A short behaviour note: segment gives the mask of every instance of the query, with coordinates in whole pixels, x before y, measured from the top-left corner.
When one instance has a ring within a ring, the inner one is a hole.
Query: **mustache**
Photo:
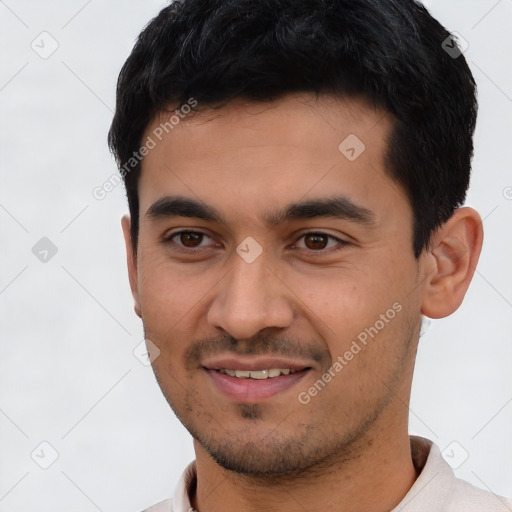
[[[220,354],[245,355],[270,355],[313,360],[319,364],[332,358],[322,342],[305,342],[300,340],[268,333],[261,334],[245,339],[237,339],[228,335],[221,335],[207,338],[194,342],[187,350],[185,354],[186,367],[190,368],[197,367],[204,358]]]

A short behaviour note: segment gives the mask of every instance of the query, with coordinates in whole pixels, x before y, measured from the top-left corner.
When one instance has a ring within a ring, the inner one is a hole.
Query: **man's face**
[[[406,427],[408,399],[420,319],[423,270],[422,259],[415,260],[412,247],[412,211],[404,191],[386,174],[384,157],[391,126],[390,116],[358,100],[303,95],[292,95],[268,104],[236,101],[217,111],[208,110],[179,122],[145,158],[139,185],[140,231],[132,285],[147,337],[161,352],[152,365],[164,395],[197,442],[197,449],[207,452],[224,467],[248,474],[299,472],[331,456],[343,456],[380,438]],[[149,125],[143,140],[169,117],[162,116]]]

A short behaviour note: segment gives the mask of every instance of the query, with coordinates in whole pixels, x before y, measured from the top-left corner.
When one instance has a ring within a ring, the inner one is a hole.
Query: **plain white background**
[[[164,5],[158,1],[26,1],[0,0],[0,67],[1,151],[0,226],[2,243],[0,273],[1,330],[0,361],[0,511],[135,511],[170,496],[180,472],[193,457],[192,441],[161,395],[151,369],[143,365],[133,352],[142,340],[141,324],[133,312],[119,220],[126,209],[123,186],[118,186],[101,201],[94,198],[92,191],[117,171],[105,144],[112,113],[117,75],[140,30]],[[460,476],[476,485],[504,495],[512,495],[512,388],[510,380],[512,365],[512,268],[512,177],[510,171],[512,152],[511,0],[432,0],[429,4],[434,15],[451,30],[459,33],[469,45],[465,53],[479,86],[480,111],[475,140],[474,172],[468,203],[478,209],[484,219],[485,244],[474,280],[460,310],[449,318],[431,324],[421,341],[411,403],[411,431],[436,441]]]

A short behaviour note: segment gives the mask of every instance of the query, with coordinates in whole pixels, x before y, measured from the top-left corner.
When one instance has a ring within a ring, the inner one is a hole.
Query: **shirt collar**
[[[440,450],[432,441],[418,436],[410,436],[411,453],[414,466],[419,476],[403,499],[391,512],[432,512],[444,510],[455,480],[455,476],[452,469],[442,457]]]
[[[196,466],[195,460],[188,464],[178,481],[172,500],[172,512],[189,512],[194,510],[191,505],[189,496],[195,491],[197,479]]]

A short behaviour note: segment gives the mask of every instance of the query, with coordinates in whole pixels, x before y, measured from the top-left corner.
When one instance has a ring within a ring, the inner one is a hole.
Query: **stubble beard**
[[[368,409],[359,412],[359,416],[342,425],[335,424],[337,415],[308,408],[314,404],[302,405],[280,418],[269,420],[265,404],[236,404],[233,421],[240,425],[236,430],[230,429],[229,418],[224,421],[204,406],[204,401],[192,387],[183,383],[174,389],[165,385],[166,378],[159,378],[158,365],[153,365],[156,377],[164,395],[177,417],[193,437],[218,465],[227,470],[250,478],[268,485],[304,479],[331,471],[334,467],[360,458],[374,441],[374,434],[379,418],[393,397],[410,355],[411,343],[416,335],[412,325],[403,325],[404,342],[384,383],[381,379],[381,392]],[[268,432],[261,435],[261,424],[269,422]],[[289,424],[294,423],[293,428],[280,428]],[[162,368],[163,374],[168,374],[169,369]],[[180,399],[174,401],[173,396]]]
[[[234,433],[220,424],[219,420],[206,410],[198,411],[198,399],[193,392],[186,392],[185,407],[177,407],[170,398],[170,394],[164,391],[164,395],[177,417],[193,437],[218,465],[227,470],[267,485],[299,480],[332,471],[333,466],[346,463],[360,457],[372,442],[371,436],[367,435],[370,428],[377,420],[391,398],[392,391],[369,412],[347,431],[342,427],[337,433],[334,428],[328,432],[322,431],[321,424],[297,422],[291,433],[284,437],[279,426],[287,423],[287,417],[282,418],[277,427],[271,426],[267,435],[251,436],[251,426],[260,427],[259,423],[263,422],[264,408],[258,404],[238,404],[236,421],[246,425]]]

